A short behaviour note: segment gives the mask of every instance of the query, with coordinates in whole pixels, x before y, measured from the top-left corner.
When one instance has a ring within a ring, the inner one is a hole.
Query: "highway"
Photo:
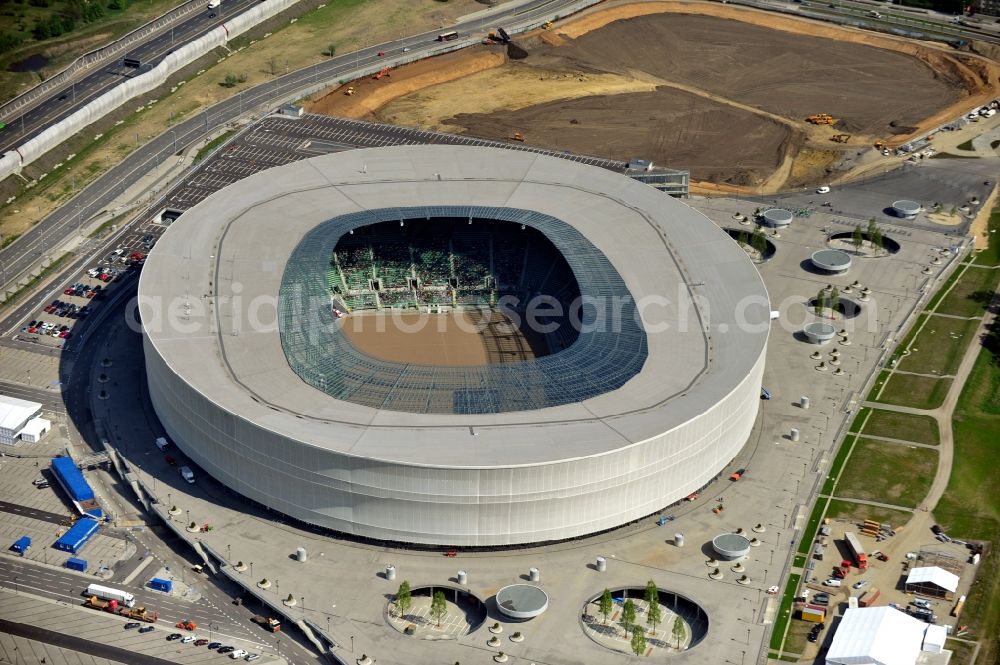
[[[297,92],[322,82],[350,78],[353,72],[377,62],[388,62],[406,52],[407,57],[436,51],[441,46],[434,31],[373,46],[312,65],[243,91],[178,124],[136,150],[88,186],[69,202],[39,222],[12,244],[0,251],[0,265],[4,281],[9,284],[25,271],[36,265],[87,219],[103,210],[105,206],[147,172],[190,144],[204,137],[209,131],[234,120],[250,109],[268,110],[279,100],[294,96]],[[495,26],[508,22],[541,21],[573,3],[566,0],[537,0],[518,7],[504,10],[501,6],[491,15],[488,25]],[[479,31],[486,22],[477,18],[451,27],[461,34]]]
[[[140,70],[123,67],[120,58],[95,68],[80,79],[61,89],[55,90],[48,96],[20,114],[5,119],[7,127],[0,135],[0,153],[11,151],[38,134],[47,127],[71,115],[74,111],[100,96],[128,77],[136,75]],[[155,65],[174,48],[200,37],[219,25],[228,17],[236,15],[257,4],[260,0],[226,0],[219,8],[195,13],[185,20],[129,50],[127,56],[139,58],[144,65],[141,72]]]

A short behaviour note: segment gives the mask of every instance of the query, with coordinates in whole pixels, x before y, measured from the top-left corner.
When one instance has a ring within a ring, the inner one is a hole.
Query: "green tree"
[[[635,623],[636,615],[636,609],[635,604],[630,598],[626,598],[623,608],[621,622],[627,634]]]
[[[871,237],[871,241],[877,251],[884,249],[884,239],[882,234],[880,230],[876,227]]]
[[[876,221],[874,217],[868,219],[867,233],[870,239],[874,235],[877,228]]]
[[[644,630],[641,626],[636,626],[633,632],[631,640],[631,649],[636,656],[641,656],[645,653],[647,646],[647,642],[645,637]]]
[[[599,612],[603,615],[605,625],[607,620],[613,609],[613,599],[610,590],[606,588],[603,592],[599,602]]]
[[[647,603],[649,605],[657,604],[659,599],[659,591],[654,580],[648,580],[644,593],[644,599]]]
[[[662,611],[657,598],[652,601],[649,605],[646,620],[650,627],[651,633],[655,633],[656,627],[662,620]]]
[[[836,311],[839,304],[840,292],[835,286],[830,293],[829,298],[829,307],[831,311],[831,315]]]
[[[679,616],[676,616],[672,628],[672,636],[676,643],[676,647],[679,651],[681,643],[685,636],[686,632],[684,624],[682,620]]]
[[[821,289],[817,294],[814,303],[815,314],[818,316],[822,315],[825,304],[827,297],[825,290]]]
[[[442,619],[448,614],[448,610],[445,595],[443,591],[436,591],[433,595],[429,613],[431,617],[437,620],[437,626],[440,627]]]
[[[767,250],[767,241],[765,236],[758,226],[752,238],[752,245],[755,250],[762,254]]]
[[[336,51],[335,44],[331,43],[327,45],[326,52],[325,52],[329,57],[333,57],[335,55]]]
[[[863,232],[861,226],[857,225],[854,230],[852,238],[852,243],[857,251],[862,247],[864,241]]]
[[[395,596],[395,604],[400,617],[404,617],[412,605],[412,594],[410,585],[408,581],[404,580],[400,585]]]

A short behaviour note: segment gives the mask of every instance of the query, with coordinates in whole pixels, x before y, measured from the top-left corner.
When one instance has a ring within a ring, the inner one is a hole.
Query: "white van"
[[[158,449],[163,453],[169,444],[169,442],[165,438],[160,437],[155,440],[155,444]]]
[[[195,478],[193,473],[191,469],[187,466],[183,466],[179,468],[179,472],[183,479],[190,484],[195,484]]]
[[[823,586],[834,587],[838,587],[842,586],[842,580],[837,578],[829,578],[823,582]]]
[[[230,659],[240,659],[246,657],[249,653],[242,649],[237,649],[230,653]]]

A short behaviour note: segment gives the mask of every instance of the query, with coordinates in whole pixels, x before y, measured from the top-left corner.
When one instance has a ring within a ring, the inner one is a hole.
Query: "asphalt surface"
[[[172,661],[136,653],[129,650],[111,646],[35,626],[0,619],[0,631],[41,642],[102,658],[114,661],[139,665],[171,665]]]
[[[100,96],[123,81],[156,65],[173,49],[202,36],[226,20],[258,4],[259,0],[227,0],[219,8],[198,12],[161,33],[136,46],[123,55],[132,58],[139,58],[143,64],[142,70],[125,67],[120,58],[95,69],[76,82],[54,91],[45,99],[19,115],[11,116],[5,120],[7,127],[0,135],[0,153],[12,150],[29,140],[51,125],[71,115],[74,111]],[[213,19],[211,13],[217,14]]]
[[[202,138],[212,130],[236,119],[245,111],[256,109],[268,110],[278,101],[320,82],[350,77],[351,73],[376,62],[386,62],[408,50],[411,55],[434,51],[442,46],[436,40],[437,30],[370,47],[303,68],[239,93],[166,131],[122,160],[117,165],[93,182],[69,202],[38,223],[13,243],[0,252],[3,280],[8,283],[37,263],[42,256],[57,246],[86,220],[98,212],[147,172],[187,146]],[[519,22],[546,17],[572,2],[564,0],[538,0],[529,4],[506,10],[499,8],[490,18],[490,25],[500,25],[514,17]],[[478,18],[451,27],[461,35],[480,31],[484,22]]]
[[[38,520],[60,525],[67,525],[67,517],[64,515],[36,509],[0,500],[0,511],[16,515],[28,517]]]

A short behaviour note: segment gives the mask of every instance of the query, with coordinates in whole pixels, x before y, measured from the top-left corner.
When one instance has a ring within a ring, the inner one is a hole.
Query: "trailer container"
[[[75,554],[83,547],[96,532],[99,526],[98,522],[89,518],[82,518],[61,537],[56,542],[53,546],[57,549]]]
[[[815,605],[807,604],[802,607],[801,612],[801,616],[802,620],[817,623],[825,621],[826,615],[826,608]]]
[[[858,601],[858,605],[861,607],[871,607],[875,605],[880,598],[881,594],[879,588],[871,588],[861,595]]]
[[[860,571],[868,568],[867,556],[856,535],[852,532],[845,532],[845,541],[854,558],[854,561]]]
[[[79,558],[73,557],[69,557],[65,563],[65,567],[74,570],[81,572],[86,572],[88,565],[87,561]]]
[[[135,606],[135,596],[128,592],[96,584],[90,584],[87,588],[85,594],[87,596],[109,601],[116,601],[125,606],[130,608]]]

